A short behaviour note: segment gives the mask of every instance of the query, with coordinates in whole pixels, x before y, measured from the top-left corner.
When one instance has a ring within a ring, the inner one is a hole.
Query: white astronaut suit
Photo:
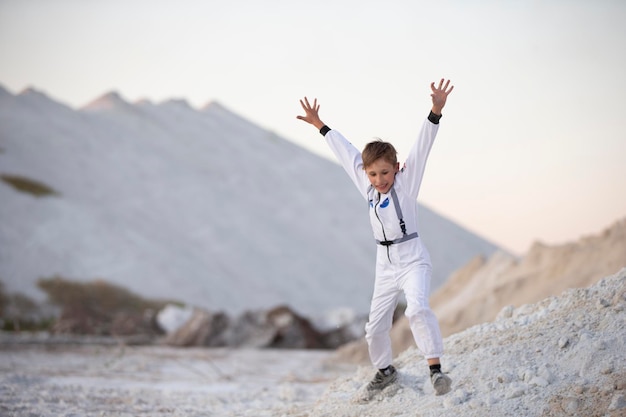
[[[426,359],[439,358],[443,353],[443,344],[438,322],[429,305],[430,282],[432,269],[429,254],[419,234],[417,198],[429,153],[437,133],[440,116],[431,113],[425,121],[402,169],[396,173],[393,185],[386,194],[381,194],[372,186],[364,169],[361,154],[341,133],[324,126],[320,131],[337,158],[369,205],[369,216],[377,246],[375,282],[368,323],[365,328],[371,362],[377,369],[384,369],[392,363],[392,355],[390,333],[393,315],[399,295],[404,292],[407,304],[406,313],[414,339]]]

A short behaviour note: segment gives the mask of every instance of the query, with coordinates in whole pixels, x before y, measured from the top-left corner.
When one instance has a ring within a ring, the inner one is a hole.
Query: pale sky
[[[432,209],[517,254],[524,254],[535,240],[555,245],[597,233],[626,214],[626,2],[569,0],[546,1],[460,0],[440,1],[392,0],[388,1],[202,0],[0,0],[0,84],[15,94],[29,85],[76,109],[108,91],[116,90],[127,100],[185,98],[196,109],[216,100],[240,115],[323,156],[333,159],[316,129],[294,118],[302,113],[298,100],[305,95],[320,100],[322,120],[348,137],[359,148],[376,136],[395,144],[403,161],[430,107],[430,82],[449,77],[455,86],[445,109],[438,137],[429,160],[419,200]]]

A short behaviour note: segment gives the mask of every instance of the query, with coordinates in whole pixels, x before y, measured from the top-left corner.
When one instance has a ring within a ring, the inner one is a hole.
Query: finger
[[[443,88],[444,91],[447,90],[450,83],[450,82],[449,78],[446,82],[444,87]],[[443,79],[442,80],[443,82]]]
[[[455,86],[451,86],[449,90],[448,90],[446,94],[449,94],[453,91],[454,87]]]
[[[435,83],[433,82],[431,82],[431,90],[434,92],[436,90],[435,85]]]
[[[444,79],[442,78],[439,83],[438,89],[441,90],[442,88],[442,84],[443,86]]]

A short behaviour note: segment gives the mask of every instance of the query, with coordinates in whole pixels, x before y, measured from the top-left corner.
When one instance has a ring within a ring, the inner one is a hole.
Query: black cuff
[[[442,115],[437,115],[435,114],[431,111],[429,115],[428,116],[428,120],[432,122],[434,124],[439,124],[439,120],[441,119]]]
[[[325,125],[324,125],[319,131],[322,136],[324,136],[332,129]]]

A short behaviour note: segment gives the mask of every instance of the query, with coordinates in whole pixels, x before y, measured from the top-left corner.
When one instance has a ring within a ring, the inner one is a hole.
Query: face
[[[399,169],[399,162],[394,165],[381,158],[376,160],[372,164],[365,168],[365,171],[371,183],[375,188],[378,191],[383,194],[388,192],[393,184],[395,176]]]

